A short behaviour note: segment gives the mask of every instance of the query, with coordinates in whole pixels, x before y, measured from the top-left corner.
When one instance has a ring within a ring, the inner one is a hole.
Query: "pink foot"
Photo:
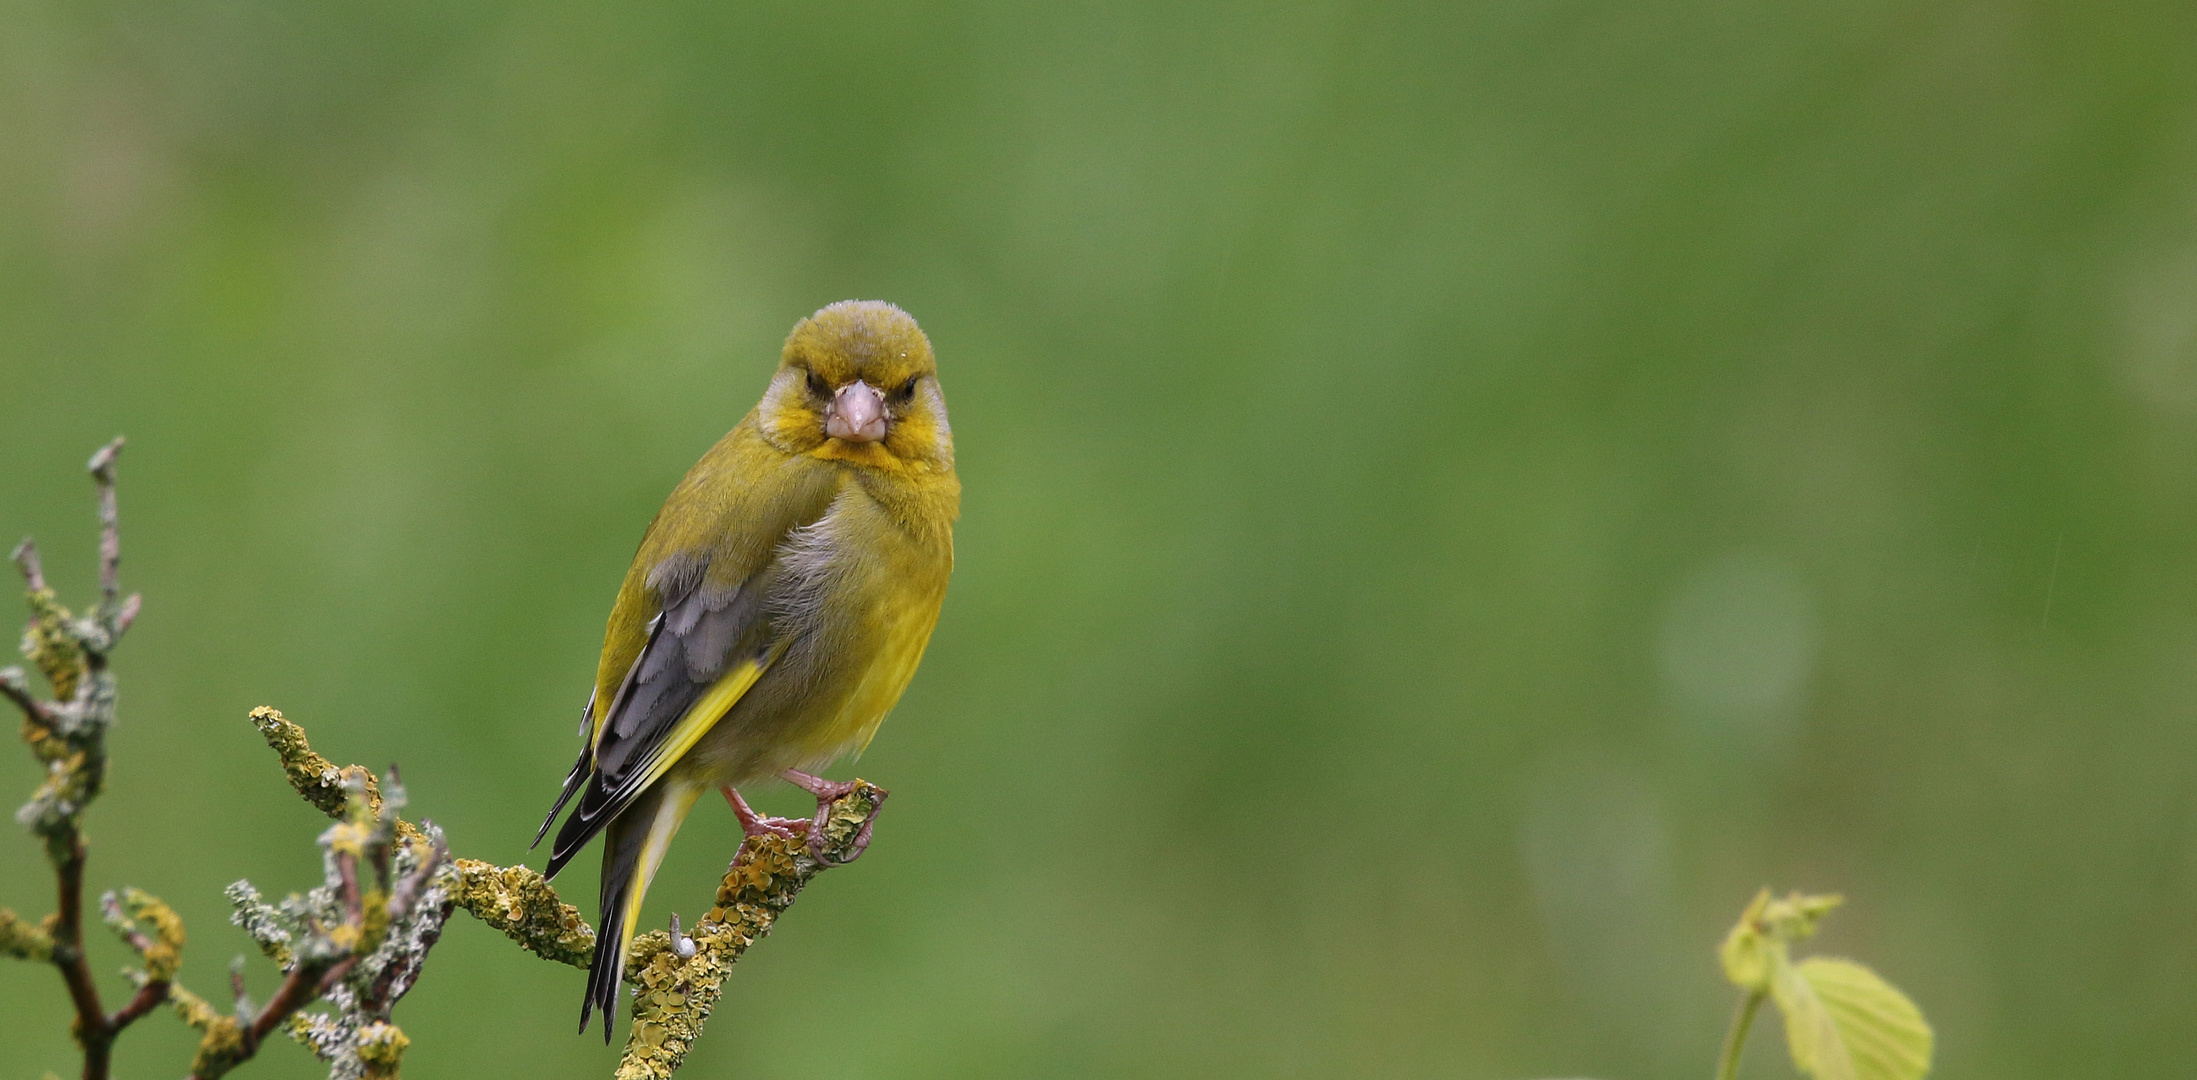
[[[735,788],[728,786],[720,789],[737,816],[745,837],[774,836],[790,839],[800,836],[810,829],[810,822],[805,820],[771,817],[760,814],[749,806]]]
[[[849,846],[850,853],[842,860],[826,853],[824,834],[832,802],[857,789],[857,783],[827,780],[795,769],[787,769],[779,775],[810,793],[818,800],[818,809],[812,821],[807,823],[807,842],[813,856],[827,865],[842,865],[853,861],[866,850],[870,842],[875,815],[865,821]]]

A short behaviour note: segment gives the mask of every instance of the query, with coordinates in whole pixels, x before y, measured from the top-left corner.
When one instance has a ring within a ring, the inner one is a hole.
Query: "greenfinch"
[[[764,398],[687,473],[650,523],[610,613],[593,692],[583,716],[583,748],[535,842],[577,795],[576,807],[557,832],[546,873],[553,878],[598,832],[604,835],[599,926],[579,1027],[600,1007],[606,1042],[614,1025],[616,996],[646,890],[680,824],[701,796],[721,789],[746,832],[806,830],[818,852],[824,806],[852,787],[812,775],[844,755],[862,751],[912,679],[938,617],[953,563],[952,533],[960,498],[951,431],[931,344],[911,316],[888,302],[844,301],[821,309],[794,327]],[[818,797],[815,823],[759,817],[746,805],[737,788],[776,777],[787,778]]]

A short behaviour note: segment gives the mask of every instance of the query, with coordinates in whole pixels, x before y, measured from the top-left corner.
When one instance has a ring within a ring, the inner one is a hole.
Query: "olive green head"
[[[951,432],[930,343],[911,315],[887,302],[849,300],[828,305],[797,325],[787,339],[780,366],[760,407],[762,428],[769,441],[782,450],[892,469],[951,466],[953,455]]]

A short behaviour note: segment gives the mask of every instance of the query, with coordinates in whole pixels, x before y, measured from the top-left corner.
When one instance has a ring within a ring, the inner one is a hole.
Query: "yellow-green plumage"
[[[822,309],[794,329],[765,398],[690,470],[652,521],[611,611],[588,717],[585,747],[550,818],[576,793],[580,804],[559,832],[548,871],[554,875],[598,831],[605,833],[603,916],[586,1008],[604,1008],[606,1038],[619,974],[646,886],[686,811],[706,792],[767,779],[787,769],[816,769],[865,746],[913,676],[940,610],[953,560],[951,531],[960,502],[950,429],[929,343],[911,318],[888,303],[847,301]],[[834,437],[862,417],[863,400],[878,402],[883,414],[855,435]]]

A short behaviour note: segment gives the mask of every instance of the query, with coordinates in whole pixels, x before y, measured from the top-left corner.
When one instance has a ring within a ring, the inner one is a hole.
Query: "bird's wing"
[[[588,742],[550,818],[576,793],[579,803],[557,834],[546,873],[552,875],[685,755],[783,652],[787,642],[767,598],[777,571],[777,549],[786,534],[824,514],[836,489],[835,475],[756,453],[758,447],[734,445],[738,428],[676,488],[645,539],[606,632],[604,675],[630,656],[607,696],[608,679],[599,684]]]

